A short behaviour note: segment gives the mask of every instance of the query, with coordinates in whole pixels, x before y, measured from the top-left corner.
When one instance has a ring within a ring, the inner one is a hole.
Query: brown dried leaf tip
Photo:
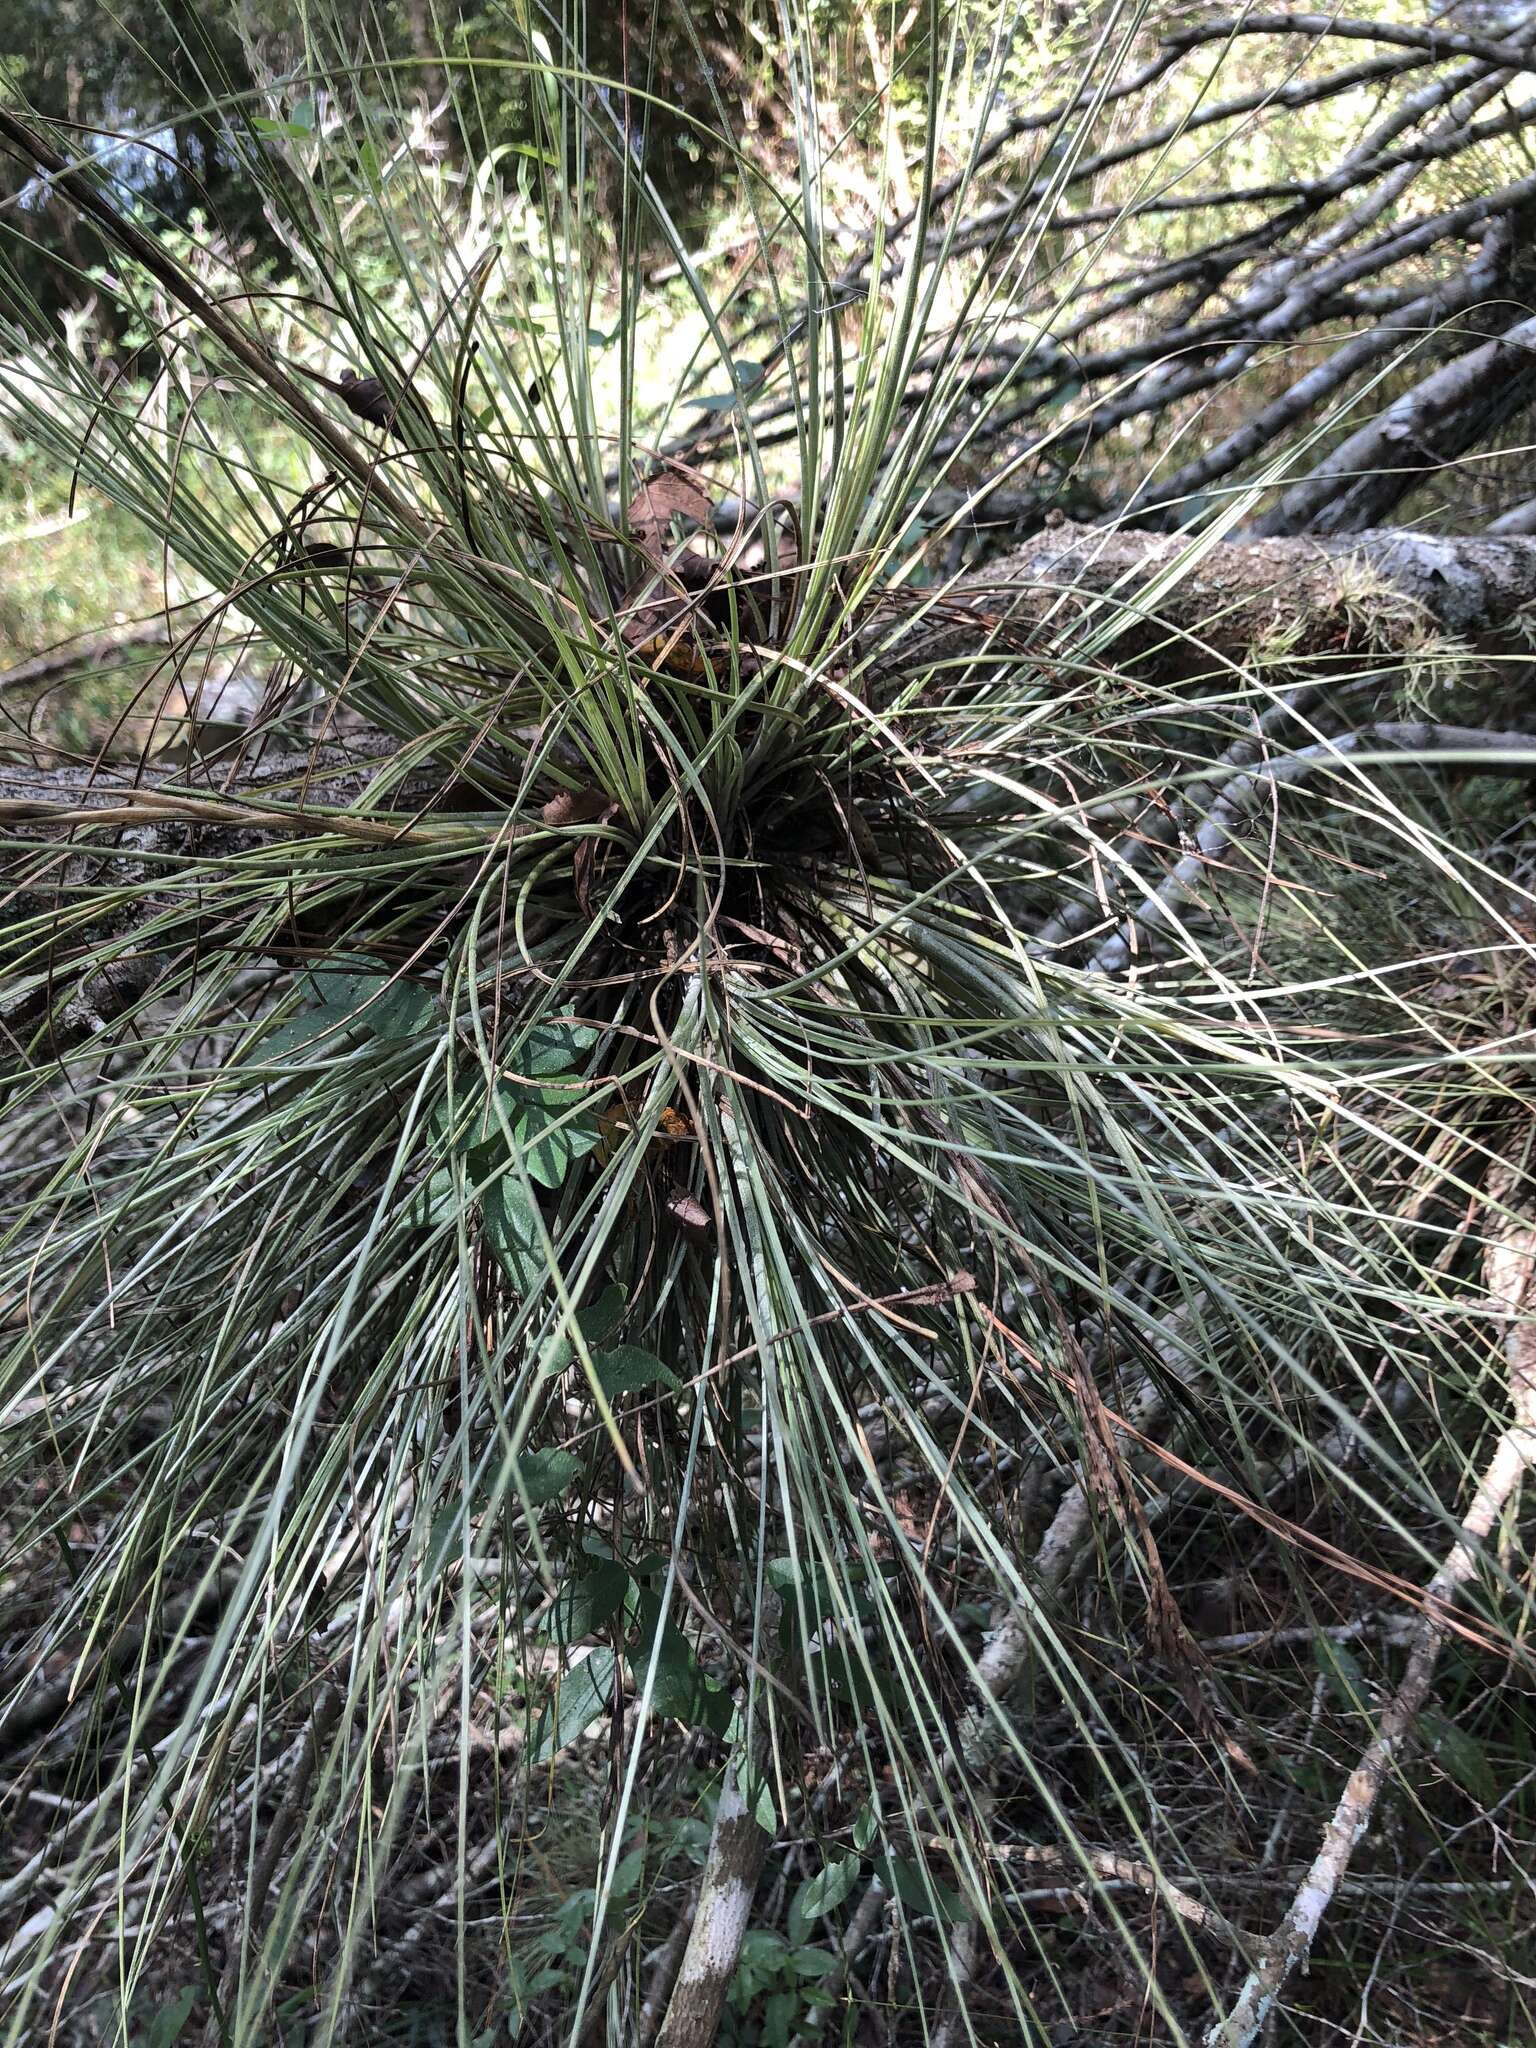
[[[713,1235],[713,1224],[709,1213],[692,1193],[683,1188],[674,1186],[668,1194],[665,1205],[667,1214],[691,1244],[701,1246],[708,1243]]]
[[[609,800],[601,791],[590,788],[582,792],[560,791],[542,806],[542,822],[548,827],[557,828],[573,824],[591,822],[599,818],[609,806]]]
[[[640,548],[653,559],[659,559],[666,530],[673,517],[683,517],[704,525],[709,519],[713,505],[707,492],[689,476],[672,467],[642,484],[628,507],[627,520]]]

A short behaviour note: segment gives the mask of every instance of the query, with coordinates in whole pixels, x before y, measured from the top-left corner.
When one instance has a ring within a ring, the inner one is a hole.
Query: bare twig
[[[1431,1583],[1425,1617],[1418,1627],[1403,1679],[1381,1716],[1376,1733],[1350,1777],[1312,1863],[1285,1916],[1226,2016],[1208,2029],[1204,2048],[1250,2048],[1270,2015],[1291,1972],[1306,1959],[1324,1916],[1370,1823],[1382,1789],[1413,1736],[1447,1632],[1442,1610],[1473,1580],[1484,1543],[1527,1470],[1536,1464],[1536,1317],[1531,1312],[1536,1279],[1536,1225],[1510,1216],[1507,1208],[1526,1178],[1507,1168],[1490,1185],[1488,1207],[1505,1214],[1494,1222],[1485,1255],[1485,1281],[1489,1295],[1510,1320],[1504,1347],[1512,1413],[1478,1485],[1454,1545]]]
[[[1378,751],[1465,759],[1485,754],[1499,757],[1488,764],[1490,773],[1536,775],[1536,735],[1412,722],[1392,722],[1373,725],[1300,749],[1233,777],[1214,801],[1195,838],[1195,850],[1180,860],[1125,924],[1094,956],[1093,967],[1102,973],[1122,970],[1133,959],[1135,934],[1166,925],[1215,859],[1231,844],[1247,815],[1266,794],[1293,784],[1352,755]]]
[[[268,1896],[285,1847],[304,1806],[326,1742],[340,1715],[346,1696],[341,1686],[327,1686],[315,1707],[295,1769],[278,1808],[266,1828],[264,1840],[236,1924],[219,1988],[218,2008],[211,2012],[204,2031],[204,2048],[214,2048],[221,2035],[220,2012],[232,2013],[248,1953],[258,1938]]]
[[[111,1638],[102,1653],[84,1668],[74,1667],[39,1687],[14,1694],[0,1717],[0,1758],[12,1755],[30,1739],[53,1726],[91,1685],[113,1693],[130,1683],[139,1668],[150,1633],[144,1626],[129,1626]],[[199,1589],[168,1606],[154,1632],[171,1638],[170,1647],[157,1669],[154,1684],[162,1684],[171,1665],[186,1656],[187,1633],[220,1612],[231,1591],[236,1574],[225,1569]]]

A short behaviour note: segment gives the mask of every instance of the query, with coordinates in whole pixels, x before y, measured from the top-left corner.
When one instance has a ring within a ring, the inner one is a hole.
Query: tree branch
[[[1314,772],[1371,749],[1409,755],[1500,756],[1488,769],[1493,773],[1536,775],[1536,735],[1410,722],[1382,722],[1302,748],[1232,777],[1217,798],[1195,836],[1195,851],[1182,858],[1113,937],[1100,946],[1091,963],[1096,972],[1116,972],[1132,962],[1136,933],[1166,926],[1214,861],[1228,848],[1246,816],[1266,793],[1301,781]]]
[[[1167,536],[1062,523],[923,604],[885,602],[873,611],[863,641],[874,668],[909,673],[925,665],[1037,651],[1050,643],[1041,636],[1087,603],[1122,613],[1137,625],[1138,643],[1167,655],[1170,641],[1198,648],[1205,657],[1248,659],[1255,646],[1283,644],[1298,669],[1313,657],[1336,664],[1341,655],[1392,658],[1422,646],[1426,630],[1459,638],[1495,633],[1536,603],[1536,541],[1522,536],[1435,536],[1391,528],[1319,539],[1301,536],[1206,545],[1187,534]]]
[[[1531,316],[1476,349],[1435,370],[1335,448],[1307,479],[1293,486],[1252,524],[1256,535],[1339,534],[1363,528],[1389,513],[1426,472],[1445,467],[1478,446],[1488,435],[1491,418],[1507,419],[1536,400],[1536,316]]]
[[[31,828],[26,838],[60,835],[87,826],[205,825],[263,837],[330,832],[380,845],[440,834],[411,822],[422,807],[444,797],[460,778],[454,769],[403,765],[396,743],[383,733],[367,732],[333,743],[264,757],[258,747],[226,761],[132,771],[0,762],[0,828]],[[295,801],[278,802],[289,791]]]
[[[769,1838],[748,1807],[737,1785],[737,1771],[746,1768],[746,1750],[727,1771],[700,1880],[688,1939],[658,2039],[658,2048],[709,2048],[716,2038],[726,1994],[735,1972]],[[767,1751],[761,1738],[749,1753],[761,1762]],[[759,1729],[766,1732],[766,1714],[759,1712]]]
[[[1536,1322],[1530,1311],[1536,1271],[1536,1226],[1507,1216],[1484,1252],[1487,1292],[1510,1322],[1504,1348],[1512,1412],[1461,1524],[1457,1540],[1432,1581],[1403,1680],[1381,1716],[1376,1733],[1348,1781],[1307,1875],[1257,1967],[1248,1976],[1231,2011],[1207,2031],[1204,2048],[1250,2048],[1268,2019],[1291,1972],[1307,1957],[1324,1915],[1370,1822],[1384,1784],[1408,1745],[1429,1691],[1447,1630],[1443,1612],[1472,1581],[1484,1543],[1525,1473],[1536,1464]],[[1506,1167],[1489,1189],[1489,1207],[1505,1208],[1525,1177]]]

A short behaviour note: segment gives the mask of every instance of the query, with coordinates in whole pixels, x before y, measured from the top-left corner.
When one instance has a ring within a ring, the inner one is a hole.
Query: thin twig
[[[1487,773],[1536,775],[1536,737],[1526,733],[1413,722],[1382,722],[1299,749],[1232,777],[1212,804],[1208,816],[1196,834],[1194,851],[1179,861],[1122,926],[1094,955],[1092,966],[1100,973],[1118,972],[1133,960],[1135,933],[1167,925],[1210,866],[1232,844],[1248,814],[1264,796],[1342,762],[1348,756],[1375,752],[1452,758],[1462,765],[1480,755],[1491,755]]]
[[[1511,1320],[1505,1343],[1512,1413],[1462,1522],[1458,1538],[1432,1581],[1426,1615],[1418,1628],[1403,1680],[1382,1715],[1376,1732],[1349,1779],[1313,1861],[1286,1914],[1228,2014],[1207,2030],[1204,2048],[1252,2048],[1291,1973],[1308,1956],[1322,1920],[1369,1825],[1382,1788],[1413,1736],[1448,1631],[1440,1610],[1462,1592],[1474,1576],[1484,1544],[1527,1470],[1536,1464],[1536,1317],[1529,1311],[1536,1271],[1536,1224],[1507,1221],[1489,1241],[1485,1255],[1486,1290]],[[1504,1209],[1522,1177],[1507,1169],[1490,1185],[1489,1206]]]

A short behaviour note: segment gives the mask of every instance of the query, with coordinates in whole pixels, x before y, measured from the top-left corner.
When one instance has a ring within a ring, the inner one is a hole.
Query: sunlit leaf
[[[538,1023],[516,1041],[509,1054],[509,1063],[520,1073],[536,1078],[543,1078],[579,1069],[582,1055],[596,1042],[597,1030],[593,1027],[558,1020]]]
[[[551,1189],[561,1186],[575,1164],[598,1145],[599,1136],[594,1120],[577,1106],[579,1099],[551,1091],[545,1100],[524,1102],[514,1126],[514,1138],[525,1167],[532,1177]]]

